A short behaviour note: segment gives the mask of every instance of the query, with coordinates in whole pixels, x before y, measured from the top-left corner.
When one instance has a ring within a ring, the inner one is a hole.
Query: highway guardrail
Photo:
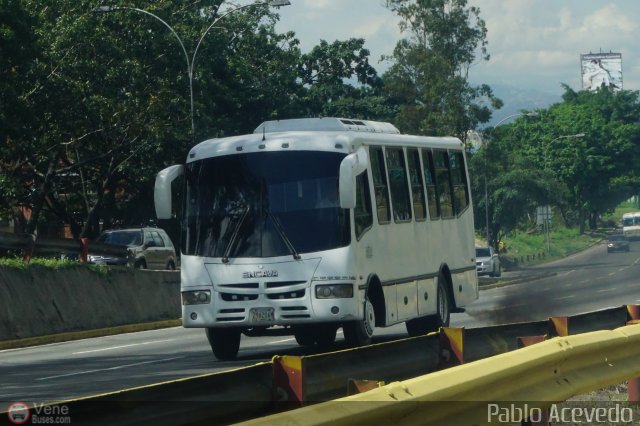
[[[520,323],[478,328],[442,328],[436,333],[336,352],[307,356],[276,356],[270,362],[227,372],[200,376],[57,403],[52,406],[68,406],[73,423],[130,425],[151,422],[156,425],[206,422],[210,424],[229,424],[285,411],[274,423],[270,417],[265,417],[266,424],[310,424],[317,419],[331,419],[338,424],[352,424],[367,421],[378,424],[387,419],[412,421],[418,419],[408,411],[412,401],[465,401],[463,408],[450,403],[433,415],[436,420],[452,415],[454,420],[476,415],[489,400],[525,401],[532,400],[553,401],[609,383],[617,383],[640,375],[640,326],[619,328],[627,324],[640,321],[640,308],[637,304],[566,317],[554,317],[544,321]],[[373,392],[354,395],[345,401],[375,401],[342,407],[340,399],[355,391],[379,387]],[[638,401],[638,396],[630,385],[629,399]],[[321,415],[329,407],[332,417]],[[393,405],[398,400],[409,401],[405,404]],[[583,377],[591,374],[593,368],[594,378]],[[303,411],[287,411],[303,407]]]

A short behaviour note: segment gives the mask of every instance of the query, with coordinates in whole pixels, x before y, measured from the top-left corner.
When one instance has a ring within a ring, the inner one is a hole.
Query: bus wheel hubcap
[[[365,307],[364,329],[368,337],[370,337],[373,335],[375,324],[375,314],[373,306],[369,300],[366,300]]]

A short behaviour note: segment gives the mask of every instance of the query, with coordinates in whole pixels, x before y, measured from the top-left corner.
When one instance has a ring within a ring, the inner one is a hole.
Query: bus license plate
[[[250,311],[250,322],[275,322],[274,308],[252,308]]]

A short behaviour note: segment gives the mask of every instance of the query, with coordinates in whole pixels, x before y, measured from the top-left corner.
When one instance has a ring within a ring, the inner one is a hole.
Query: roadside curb
[[[547,273],[542,273],[528,276],[524,277],[515,278],[511,280],[502,282],[498,281],[498,282],[492,284],[482,285],[479,286],[479,290],[485,290],[497,288],[512,285],[539,280],[557,275],[557,272],[549,272]]]
[[[76,340],[106,336],[167,328],[177,327],[182,325],[182,319],[169,320],[137,324],[131,324],[106,328],[63,333],[51,335],[25,338],[12,340],[0,341],[0,350],[12,349],[71,341]]]

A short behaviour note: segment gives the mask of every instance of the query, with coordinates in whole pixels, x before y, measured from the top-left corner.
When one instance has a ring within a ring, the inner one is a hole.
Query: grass
[[[15,258],[0,258],[0,267],[7,267],[25,270],[32,266],[38,266],[56,270],[83,267],[87,268],[95,272],[106,275],[108,274],[108,269],[105,265],[82,264],[77,261],[69,260],[63,260],[48,258],[40,258],[36,257],[31,259],[30,262],[26,262],[19,258],[13,257]]]
[[[549,244],[547,241],[545,233],[540,230],[532,232],[513,232],[503,239],[507,248],[507,252],[501,256],[505,261],[505,266],[509,264],[533,264],[564,257],[582,250],[600,241],[604,237],[605,231],[592,232],[579,235],[578,228],[567,228],[555,222],[549,235]],[[602,223],[608,226],[620,226],[623,214],[629,212],[640,211],[640,208],[636,202],[629,201],[621,204],[613,212],[602,217]],[[479,235],[477,241],[482,240]]]
[[[537,261],[539,260],[564,257],[584,249],[598,242],[603,236],[599,234],[587,234],[579,235],[578,228],[571,228],[557,227],[549,232],[549,242],[547,243],[546,235],[542,232],[528,233],[522,232],[514,233],[505,238],[505,242],[507,249],[506,257],[516,260],[522,264],[522,258],[526,259],[528,255],[532,262],[533,258]]]
[[[608,223],[612,223],[619,226],[621,223],[623,214],[627,213],[640,211],[640,208],[637,203],[633,202],[624,202],[616,208],[613,213],[603,215],[602,218],[603,222]]]

